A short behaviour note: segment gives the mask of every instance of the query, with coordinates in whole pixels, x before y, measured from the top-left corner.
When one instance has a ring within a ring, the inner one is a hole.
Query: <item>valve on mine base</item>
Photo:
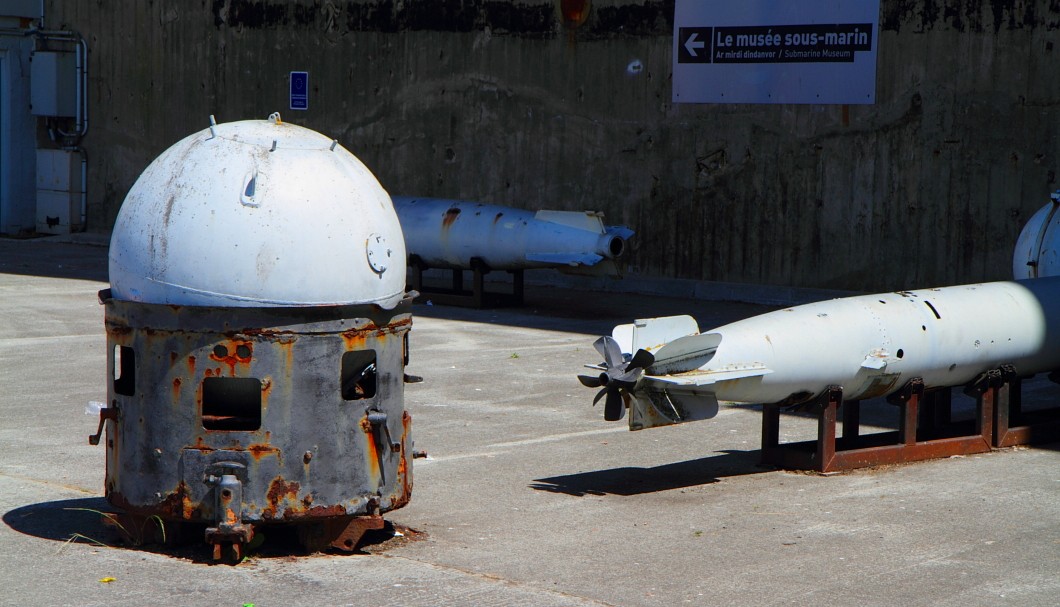
[[[225,461],[212,464],[205,471],[204,483],[214,488],[215,494],[215,526],[206,528],[205,541],[213,546],[213,560],[222,560],[225,545],[229,547],[232,559],[237,562],[243,558],[243,547],[253,539],[253,527],[242,523],[242,482],[239,477],[246,477],[246,466],[238,462]]]

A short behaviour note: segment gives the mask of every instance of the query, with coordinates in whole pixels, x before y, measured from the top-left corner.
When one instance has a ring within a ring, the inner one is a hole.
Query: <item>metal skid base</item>
[[[451,288],[447,289],[424,286],[423,273],[430,268],[415,254],[409,257],[409,267],[411,271],[411,280],[410,289],[417,291],[435,303],[477,308],[511,306],[522,306],[524,299],[524,272],[520,269],[507,271],[512,275],[512,293],[486,292],[483,278],[492,270],[480,258],[471,259],[472,287],[470,291],[464,288],[464,269],[451,268],[452,276]]]
[[[384,529],[386,523],[381,515],[364,515],[323,520],[319,522],[299,525],[298,530],[299,541],[304,549],[310,553],[324,550],[330,548],[346,552],[353,552],[359,547],[364,536],[370,531]]]
[[[385,529],[386,523],[381,514],[367,515],[329,517],[286,525],[264,525],[260,529],[267,532],[271,529],[291,528],[295,532],[290,536],[297,539],[297,546],[292,545],[281,550],[293,548],[297,552],[299,548],[307,554],[332,549],[344,552],[354,552],[360,547],[367,532]],[[193,545],[203,539],[202,523],[164,521],[158,516],[119,512],[100,512],[102,523],[113,532],[121,544],[137,547],[154,545],[169,546]],[[240,535],[219,533],[213,528],[206,528],[206,542],[213,546],[212,554],[213,560],[239,562],[243,557],[257,529],[245,523],[246,533]]]
[[[807,407],[818,417],[818,440],[781,444],[779,427],[781,412],[786,403],[764,405],[762,433],[762,463],[788,469],[810,470],[825,473],[868,467],[987,452],[993,448],[1060,439],[1060,407],[1025,415],[1020,408],[1021,380],[1009,366],[985,373],[965,388],[965,393],[977,400],[975,420],[955,423],[951,419],[952,404],[950,388],[925,391],[923,381],[916,377],[886,400],[899,408],[899,428],[897,432],[860,436],[860,401],[844,401],[842,387],[832,386]],[[840,410],[842,415],[842,436],[836,437],[836,423]]]

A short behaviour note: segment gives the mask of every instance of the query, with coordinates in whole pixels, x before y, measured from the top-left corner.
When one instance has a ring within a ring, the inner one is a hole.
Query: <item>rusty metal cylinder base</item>
[[[108,290],[99,293],[105,308],[108,349],[108,407],[101,415],[107,430],[106,498],[115,506],[139,515],[156,515],[166,521],[205,523],[219,541],[241,543],[252,526],[280,523],[305,523],[357,516],[375,516],[407,504],[412,486],[411,418],[403,408],[403,383],[411,316],[408,300],[389,311],[373,305],[240,308],[146,304],[114,299]]]

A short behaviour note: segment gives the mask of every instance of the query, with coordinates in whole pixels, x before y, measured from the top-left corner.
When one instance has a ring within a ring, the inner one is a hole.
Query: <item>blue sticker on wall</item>
[[[308,72],[300,71],[292,71],[290,74],[290,110],[308,110]]]

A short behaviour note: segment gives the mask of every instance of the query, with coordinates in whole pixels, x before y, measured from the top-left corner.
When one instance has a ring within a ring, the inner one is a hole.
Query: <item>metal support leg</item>
[[[986,372],[966,387],[964,393],[976,399],[977,408],[976,421],[976,431],[988,445],[992,445],[995,439],[994,430],[994,420],[1000,391],[1005,382],[1001,369],[994,369]],[[1008,400],[1006,389],[1005,400],[1006,406]]]
[[[764,454],[769,453],[776,449],[779,445],[779,429],[780,407],[781,406],[777,403],[763,405],[762,426],[762,447]]]
[[[958,431],[956,436],[927,436],[921,425],[923,419],[929,418],[945,431],[953,433],[956,426],[948,427],[940,421],[949,419],[950,400],[948,391],[940,391],[936,394],[926,394],[921,378],[914,378],[887,400],[899,408],[898,432],[860,435],[859,403],[853,401],[844,403],[842,388],[832,385],[812,406],[818,417],[818,436],[816,441],[786,444],[779,444],[779,421],[781,404],[765,405],[763,411],[762,446],[762,462],[780,467],[829,472],[968,454],[989,451],[996,389],[992,387],[992,380],[978,383],[979,413],[974,435]],[[837,447],[835,428],[837,410],[843,406],[844,436]]]
[[[899,425],[898,444],[910,446],[915,445],[917,441],[917,427],[919,418],[918,409],[924,393],[924,386],[921,378],[913,378],[902,389],[888,397],[887,401],[899,407]]]
[[[1051,441],[1060,438],[1060,408],[1056,407],[1032,413],[1024,413],[1022,406],[1022,380],[1012,366],[1003,366],[1000,370],[1000,384],[996,390],[997,394],[994,402],[991,441],[993,446],[998,448],[1031,443]]]
[[[428,269],[421,259],[414,255],[409,257],[409,263],[413,270],[411,277],[411,288],[434,303],[482,308],[489,306],[522,305],[524,300],[524,285],[523,270],[512,270],[512,293],[490,293],[486,291],[485,276],[494,269],[478,256],[469,260],[472,282],[470,291],[465,291],[464,276],[465,269],[451,269],[451,289],[433,289],[423,285],[422,271]]]
[[[809,408],[817,414],[818,428],[818,440],[788,444],[779,444],[779,422],[781,410],[785,403],[774,403],[763,406],[762,463],[784,468],[813,470],[821,472],[829,471],[836,456],[836,428],[837,412],[842,402],[842,387],[830,386]]]
[[[417,291],[422,291],[423,287],[423,273],[426,269],[426,265],[422,261],[417,255],[410,255],[409,257],[408,264],[412,271],[411,276],[411,289]]]
[[[842,388],[837,386],[831,386],[824,394],[819,405],[820,409],[818,416],[818,435],[816,457],[819,471],[828,471],[836,454],[836,431],[837,411],[843,401]]]

